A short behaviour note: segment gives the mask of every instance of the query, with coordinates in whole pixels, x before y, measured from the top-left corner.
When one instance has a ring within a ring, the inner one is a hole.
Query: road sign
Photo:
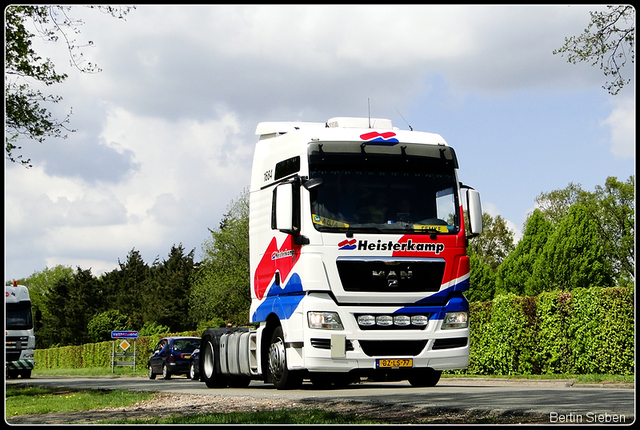
[[[119,345],[122,350],[126,351],[130,346],[130,344],[125,340],[123,340]]]
[[[136,331],[112,331],[111,333],[111,337],[112,339],[121,338],[132,338],[137,339],[138,337],[138,332]]]

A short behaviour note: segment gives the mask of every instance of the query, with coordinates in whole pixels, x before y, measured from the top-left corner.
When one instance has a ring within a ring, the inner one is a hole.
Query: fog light
[[[423,315],[415,315],[411,317],[411,324],[417,326],[427,326],[429,322],[429,318],[427,316]]]
[[[458,312],[447,312],[443,321],[442,328],[443,330],[448,329],[453,329],[468,328],[468,316],[467,312],[460,311]]]
[[[376,321],[375,317],[372,315],[362,315],[358,316],[357,321],[360,326],[371,326],[375,325]]]
[[[410,322],[410,317],[405,315],[397,315],[399,316],[394,316],[394,324],[398,326],[406,326],[410,325],[411,321]]]
[[[376,317],[376,321],[377,325],[382,326],[389,326],[393,325],[393,317],[392,317],[388,315],[384,315]]]

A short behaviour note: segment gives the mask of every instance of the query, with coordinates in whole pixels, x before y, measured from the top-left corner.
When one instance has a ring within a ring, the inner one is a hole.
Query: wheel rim
[[[152,377],[153,375],[153,371],[151,366],[149,366],[148,369],[148,373],[149,377]]]
[[[269,352],[269,368],[271,373],[276,380],[280,380],[284,374],[286,363],[285,351],[284,342],[282,338],[278,337],[276,341],[270,345]]]
[[[210,378],[214,375],[215,369],[215,359],[214,355],[213,346],[211,342],[207,342],[207,346],[204,351],[205,353],[203,357],[203,371],[206,377]]]

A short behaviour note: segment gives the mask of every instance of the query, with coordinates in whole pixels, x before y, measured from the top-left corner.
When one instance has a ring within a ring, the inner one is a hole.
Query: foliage
[[[92,368],[109,368],[111,365],[111,355],[114,344],[114,340],[95,343],[87,343],[80,345],[58,346],[45,349],[36,349],[34,353],[38,369],[69,369]],[[150,355],[149,350],[153,348],[162,338],[169,336],[184,336],[201,337],[203,330],[198,331],[168,332],[144,336],[140,336],[135,340],[136,348],[137,364],[138,368],[145,368]]]
[[[143,287],[150,275],[151,271],[149,267],[143,260],[138,250],[132,249],[129,253],[125,262],[123,263],[118,260],[118,268],[103,275],[101,279],[106,300],[108,304],[109,308],[118,310],[122,315],[126,315],[129,319],[132,327],[138,328],[142,327],[145,323],[142,306]]]
[[[467,249],[470,260],[471,276],[470,283],[471,287],[467,298],[472,301],[484,301],[493,298],[495,291],[497,269],[503,261],[514,250],[514,233],[508,228],[504,219],[499,215],[494,218],[489,213],[483,213],[483,232],[468,243]]]
[[[496,294],[502,294],[513,293],[517,295],[523,295],[526,282],[532,277],[534,264],[536,260],[541,253],[553,230],[551,223],[544,217],[539,209],[536,209],[529,217],[526,222],[523,236],[513,251],[508,256],[498,268],[496,280]]]
[[[570,293],[544,292],[537,299],[537,315],[539,322],[537,335],[540,341],[536,352],[537,356],[536,361],[541,364],[541,374],[567,374],[572,368],[572,362],[566,359],[571,356],[570,343],[568,328],[572,297]]]
[[[194,249],[185,255],[183,246],[173,246],[167,259],[161,262],[156,261],[151,268],[149,277],[144,282],[142,288],[142,313],[145,321],[153,321],[169,327],[174,331],[182,331],[195,327],[190,320],[188,309],[188,299],[191,286],[191,278],[198,266],[194,260]]]
[[[611,82],[607,82],[603,88],[613,95],[617,94],[630,80],[622,77],[621,70],[629,60],[634,63],[635,53],[634,49],[635,29],[635,8],[630,5],[607,6],[608,12],[590,12],[591,20],[584,32],[578,36],[567,37],[563,46],[552,53],[556,54],[567,55],[567,61],[573,64],[584,61],[591,62],[592,66],[598,65],[605,76],[613,78]]]
[[[605,253],[610,256],[614,276],[618,281],[631,283],[635,278],[635,215],[635,176],[630,176],[626,182],[620,182],[614,177],[608,177],[604,187],[596,186],[594,197],[597,203],[596,220],[602,236]]]
[[[633,325],[634,313],[632,288],[590,288],[576,290],[573,294],[573,311],[570,317],[569,331],[571,356],[574,367],[578,373],[607,373],[630,374],[634,373],[634,329]]]
[[[126,323],[126,329],[138,329],[146,327],[153,334],[187,330],[196,327],[189,319],[188,299],[192,276],[198,265],[193,260],[194,249],[186,255],[182,245],[173,246],[168,259],[161,262],[157,260],[151,268],[144,262],[137,251],[131,250],[125,263],[120,263],[119,268],[104,275],[99,279],[92,275],[90,270],[78,269],[74,272],[61,266],[57,267],[55,272],[50,270],[35,274],[24,282],[28,285],[33,281],[36,285],[48,276],[52,284],[46,287],[38,287],[32,299],[41,304],[41,322],[36,324],[38,348],[46,348],[57,345],[76,345],[97,340],[96,336],[115,330],[115,326],[107,327],[109,316],[115,319],[110,323],[118,325],[121,320],[115,316],[120,314]]]
[[[159,324],[154,321],[147,321],[139,331],[139,336],[146,336],[159,335],[165,333],[167,333],[171,331],[169,327],[165,326]]]
[[[66,138],[65,131],[74,131],[67,128],[71,112],[63,119],[54,119],[46,106],[61,101],[62,97],[43,93],[41,88],[64,82],[68,74],[55,72],[55,66],[50,59],[43,59],[33,48],[32,39],[37,35],[27,31],[27,24],[35,28],[39,37],[48,42],[56,42],[61,38],[66,42],[72,64],[82,73],[92,73],[101,70],[93,63],[84,63],[81,49],[94,43],[90,41],[85,45],[80,44],[70,35],[79,33],[79,27],[83,22],[69,16],[72,6],[51,6],[12,5],[5,8],[5,143],[6,159],[31,168],[30,160],[17,153],[22,148],[17,145],[19,138],[33,140],[42,144],[47,137]],[[129,13],[132,7],[91,6],[89,7],[122,19]]]
[[[249,270],[249,198],[248,189],[245,189],[237,200],[231,202],[218,228],[210,231],[211,236],[203,245],[204,258],[194,279],[189,303],[193,318],[197,321],[206,321],[216,317],[239,326],[249,322],[250,293]]]
[[[111,331],[118,330],[131,330],[130,324],[127,317],[119,312],[118,310],[112,309],[95,315],[89,322],[87,328],[89,341],[95,343],[109,340],[111,337]]]
[[[499,296],[491,302],[470,303],[470,362],[467,372],[473,374],[501,375],[562,373],[571,374],[587,374],[592,373],[630,375],[634,374],[634,288],[621,287],[611,288],[591,287],[568,292],[545,292],[536,297],[518,297],[512,294]]]
[[[569,213],[558,225],[543,248],[541,255],[534,264],[532,276],[526,281],[525,290],[526,295],[536,295],[543,291],[560,290],[566,291],[593,286],[607,286],[612,285],[612,275],[611,264],[604,251],[601,240],[601,234],[593,215],[592,209],[580,204],[574,204],[569,210]]]
[[[563,219],[567,216],[570,207],[575,204],[583,201],[586,195],[580,184],[570,182],[566,188],[542,193],[536,197],[535,202],[537,208],[554,227]]]
[[[90,320],[96,313],[101,312],[104,304],[98,280],[92,276],[90,270],[83,270],[79,268],[74,275],[61,278],[54,284],[50,292],[43,300],[48,312],[43,317],[43,326],[37,337],[42,337],[47,345],[59,344],[64,345],[78,345],[89,341],[87,327]]]

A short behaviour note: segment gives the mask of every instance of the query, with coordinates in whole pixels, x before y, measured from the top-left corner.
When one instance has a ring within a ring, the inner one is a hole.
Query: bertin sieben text
[[[588,412],[584,414],[570,413],[563,414],[556,412],[550,412],[549,417],[550,423],[626,423],[626,416],[619,414],[611,414],[606,412],[602,413]]]

